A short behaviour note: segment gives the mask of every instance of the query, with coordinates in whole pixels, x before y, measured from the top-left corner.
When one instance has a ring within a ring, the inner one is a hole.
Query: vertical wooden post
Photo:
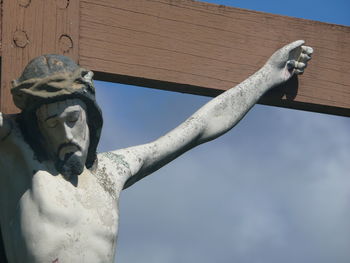
[[[61,54],[69,56],[78,62],[79,54],[79,0],[3,0],[2,35],[2,52],[1,75],[0,111],[6,113],[13,113],[19,110],[12,104],[12,97],[10,92],[11,86],[11,81],[19,77],[23,69],[30,60],[39,55],[52,53]]]

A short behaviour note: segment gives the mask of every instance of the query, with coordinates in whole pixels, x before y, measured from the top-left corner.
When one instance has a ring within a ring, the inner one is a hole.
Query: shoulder
[[[5,123],[6,121],[4,119],[3,113],[0,112],[0,140],[2,140],[6,133],[5,130]]]
[[[101,183],[105,186],[109,185],[113,188],[117,189],[122,190],[123,187],[126,181],[130,178],[132,174],[131,169],[132,164],[129,159],[127,155],[121,151],[108,151],[110,152],[105,152],[97,154],[97,164],[95,172],[96,176]]]
[[[144,161],[144,145],[138,145],[140,146],[136,146],[117,150],[98,154],[98,160],[102,162],[107,162],[113,164],[113,165],[121,168],[128,169],[132,175],[136,174],[138,172]]]
[[[112,151],[100,153],[97,155],[98,161],[97,170],[101,173],[108,173],[118,180],[118,181],[122,181],[123,184],[128,180],[133,177],[139,172],[142,167],[144,163],[143,145],[139,145],[141,146],[136,146],[128,148]]]
[[[126,155],[119,151],[108,151],[110,152],[106,152],[100,153],[97,155],[98,161],[99,166],[106,166],[113,165],[114,169],[117,165],[118,168],[129,169],[130,167],[129,163],[127,161]]]
[[[13,131],[16,125],[15,118],[18,116],[16,115],[7,115],[0,112],[0,142],[1,142],[8,138],[11,134]]]

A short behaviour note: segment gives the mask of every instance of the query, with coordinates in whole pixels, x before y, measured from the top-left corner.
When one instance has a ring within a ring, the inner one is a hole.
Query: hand
[[[275,85],[279,85],[288,80],[295,74],[302,74],[307,66],[307,62],[311,59],[311,56],[313,52],[312,48],[308,46],[304,46],[304,40],[299,40],[289,44],[278,50],[273,54],[267,62],[265,66],[268,66],[271,71],[272,77]]]
[[[2,139],[5,133],[4,128],[4,122],[3,115],[0,111],[0,139]]]
[[[2,113],[0,111],[0,141],[1,143],[1,139],[5,136],[8,135],[11,129],[9,128],[11,127],[8,122],[8,121],[5,120]]]
[[[0,130],[1,128],[2,126],[3,128],[3,116],[1,112],[0,113]]]

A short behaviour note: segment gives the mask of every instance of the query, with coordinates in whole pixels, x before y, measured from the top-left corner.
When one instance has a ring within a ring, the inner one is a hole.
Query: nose
[[[70,127],[65,123],[63,123],[62,128],[63,135],[65,142],[69,142],[73,140],[73,137],[72,128]]]

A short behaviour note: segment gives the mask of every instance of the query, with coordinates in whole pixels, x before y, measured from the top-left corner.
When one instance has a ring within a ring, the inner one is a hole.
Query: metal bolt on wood
[[[26,32],[24,31],[19,30],[15,32],[13,36],[13,40],[16,46],[20,48],[22,48],[26,47],[29,42],[29,39]]]
[[[68,8],[70,1],[71,0],[56,0],[56,3],[59,8],[64,9]]]
[[[59,39],[59,50],[63,53],[68,53],[71,48],[72,50],[73,46],[73,41],[71,37],[67,35],[63,34],[65,35],[61,35],[61,37]]]
[[[31,0],[18,0],[19,7],[20,6],[26,8],[27,7],[31,4]]]

